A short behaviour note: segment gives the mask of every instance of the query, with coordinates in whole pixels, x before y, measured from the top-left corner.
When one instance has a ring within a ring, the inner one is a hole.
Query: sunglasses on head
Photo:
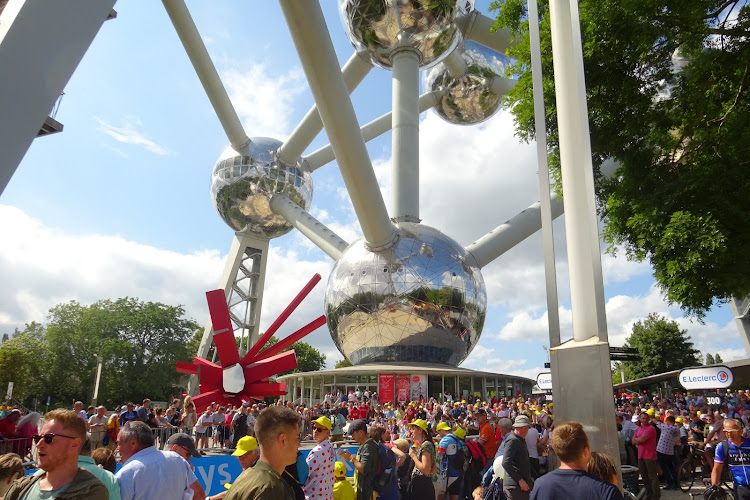
[[[52,444],[55,437],[60,437],[72,439],[75,439],[76,437],[58,434],[50,433],[42,435],[34,435],[32,439],[34,443],[39,443],[43,439],[46,444]]]

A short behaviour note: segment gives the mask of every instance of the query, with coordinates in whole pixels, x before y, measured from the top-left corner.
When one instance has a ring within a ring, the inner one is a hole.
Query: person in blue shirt
[[[734,486],[734,498],[743,500],[750,499],[750,438],[743,437],[742,428],[739,420],[728,418],[723,421],[723,429],[728,439],[717,444],[714,459],[714,465],[711,475],[711,485],[720,485],[723,467],[728,464],[732,475]]]
[[[440,422],[436,428],[437,432],[441,439],[438,444],[437,451],[437,455],[441,462],[440,470],[448,472],[443,476],[442,474],[439,480],[445,480],[446,484],[436,485],[436,489],[441,492],[438,496],[439,500],[446,493],[449,495],[451,500],[457,500],[460,494],[462,470],[458,470],[454,465],[457,456],[460,451],[465,445],[460,437],[451,431],[451,427],[445,422]]]

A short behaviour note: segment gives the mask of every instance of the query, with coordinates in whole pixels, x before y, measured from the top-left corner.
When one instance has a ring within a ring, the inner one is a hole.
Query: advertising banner
[[[683,388],[688,389],[718,389],[729,388],[732,384],[734,380],[733,374],[730,368],[722,365],[716,366],[683,369],[678,376],[678,381]]]
[[[398,374],[396,377],[396,398],[398,403],[407,403],[409,399],[410,382],[408,374]]]
[[[390,403],[394,403],[395,378],[395,374],[379,374],[378,391],[378,402],[381,404]]]
[[[552,390],[552,377],[550,372],[546,372],[538,374],[537,379],[537,385],[540,390]]]
[[[428,382],[426,374],[411,374],[411,400],[416,401],[420,399],[420,396],[426,400],[428,397],[427,393],[428,391]]]

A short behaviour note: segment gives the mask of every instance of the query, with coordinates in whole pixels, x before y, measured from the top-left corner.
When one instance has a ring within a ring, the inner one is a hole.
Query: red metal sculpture
[[[255,399],[261,399],[265,396],[273,396],[284,395],[286,390],[285,383],[273,383],[268,380],[272,376],[297,367],[297,362],[294,350],[280,352],[326,323],[326,317],[322,315],[281,341],[261,351],[267,342],[321,279],[320,274],[315,274],[312,278],[259,339],[241,360],[235,339],[226,298],[223,290],[214,290],[206,293],[213,330],[213,339],[220,364],[218,365],[205,359],[196,357],[192,363],[178,362],[176,368],[178,372],[198,376],[200,387],[198,396],[193,397],[196,408],[204,407],[213,402],[236,405]]]

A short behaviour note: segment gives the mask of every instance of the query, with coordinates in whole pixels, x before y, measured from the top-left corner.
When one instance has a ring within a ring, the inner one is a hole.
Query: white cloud
[[[147,137],[145,133],[139,130],[143,125],[139,119],[126,119],[123,125],[119,127],[113,125],[109,122],[99,118],[95,118],[98,124],[97,129],[117,141],[122,143],[135,145],[143,148],[150,152],[160,155],[170,155],[174,152]]]
[[[296,97],[307,88],[302,71],[298,68],[279,75],[270,75],[263,64],[252,64],[245,68],[230,67],[222,71],[222,80],[237,113],[240,117],[248,134],[252,137],[264,136],[282,140],[290,133],[289,119],[293,112]]]

